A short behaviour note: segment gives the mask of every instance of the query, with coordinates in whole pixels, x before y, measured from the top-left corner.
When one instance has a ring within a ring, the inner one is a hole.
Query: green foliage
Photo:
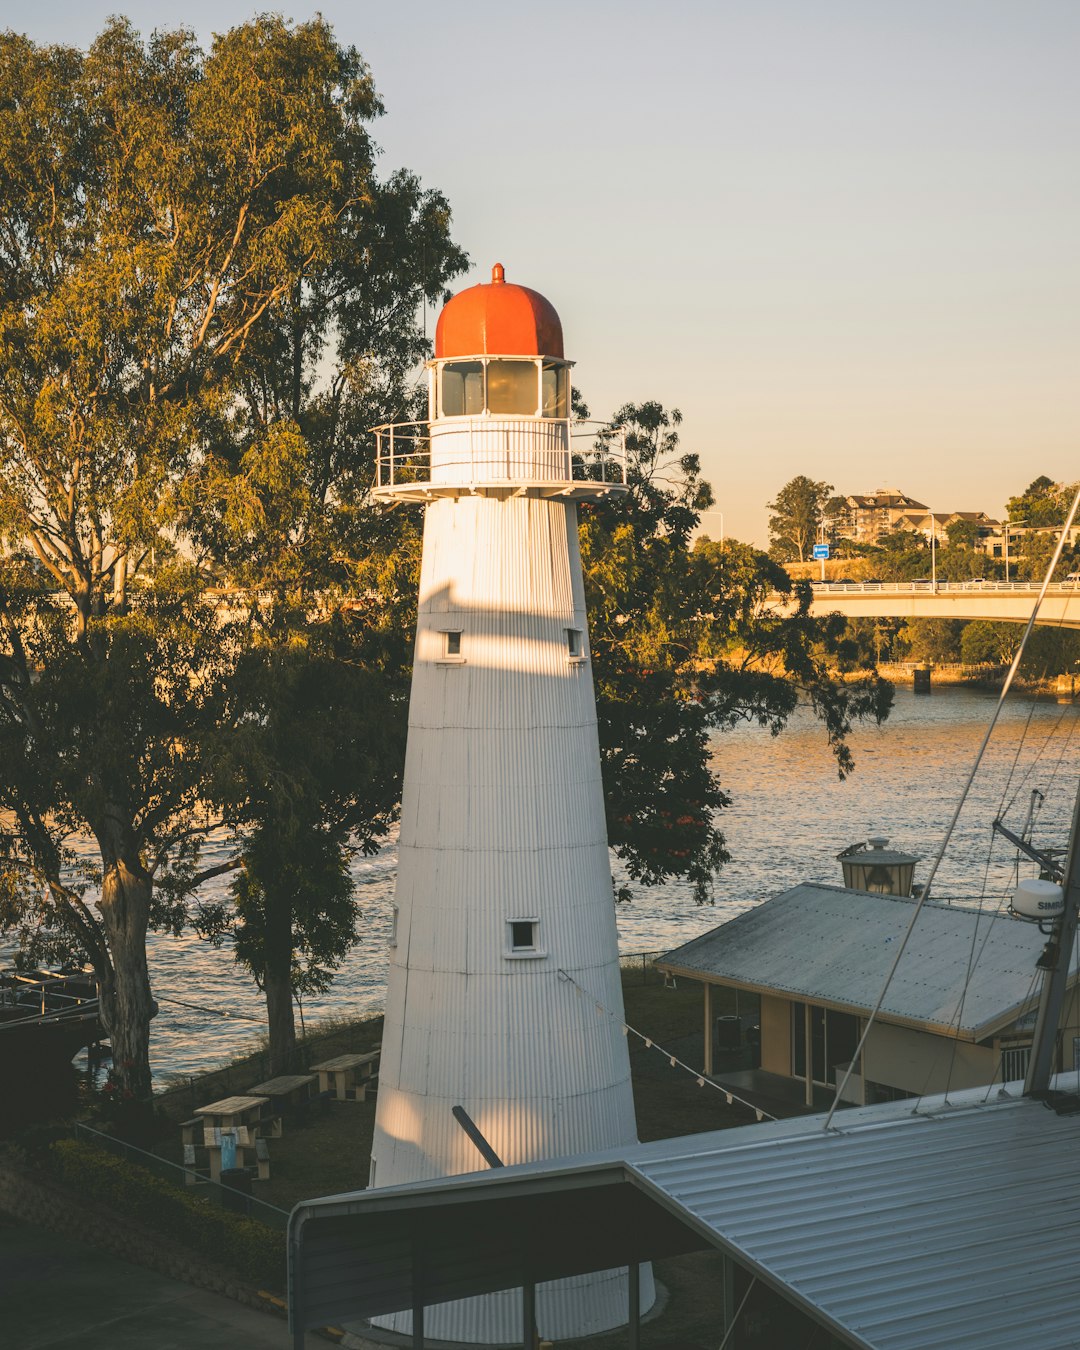
[[[1042,475],[1034,480],[1023,493],[1008,500],[1007,505],[1008,520],[1013,523],[1026,525],[1030,527],[1047,527],[1064,525],[1078,485],[1055,484],[1050,478]]]
[[[610,842],[632,878],[649,884],[679,876],[690,880],[700,903],[708,898],[711,880],[727,856],[716,814],[731,802],[712,761],[713,733],[749,720],[778,734],[801,701],[812,707],[822,723],[842,777],[853,767],[846,740],[853,718],[886,716],[892,689],[874,676],[847,684],[830,676],[830,664],[851,658],[841,618],[811,619],[809,585],[794,586],[785,569],[766,555],[737,541],[689,540],[701,514],[712,502],[711,488],[701,480],[698,456],[679,451],[677,416],[654,402],[620,408],[613,422],[625,429],[630,460],[628,497],[580,507],[581,538]],[[773,607],[768,597],[778,592],[793,599],[795,612]]]
[[[90,1201],[118,1217],[133,1220],[159,1236],[204,1256],[211,1253],[249,1284],[274,1291],[283,1290],[285,1282],[285,1236],[252,1219],[216,1209],[205,1199],[193,1197],[139,1166],[80,1141],[65,1139],[54,1142],[49,1152],[51,1168],[60,1180],[86,1201]]]
[[[242,839],[242,867],[232,884],[232,905],[201,905],[196,927],[215,941],[231,937],[236,961],[250,971],[267,997],[272,1070],[287,1065],[293,1046],[292,1002],[295,995],[324,991],[354,941],[356,915],[348,861],[355,851],[371,853],[397,813],[404,753],[406,710],[403,654],[387,662],[375,648],[385,645],[356,611],[309,628],[305,641],[288,645],[262,641],[240,660],[230,694],[234,702],[226,733],[219,740],[215,773],[204,789]]]
[[[0,34],[0,548],[16,555],[0,574],[0,799],[16,823],[0,845],[2,903],[39,935],[39,946],[76,944],[94,960],[119,1072],[138,1098],[149,1093],[148,1029],[152,1006],[144,953],[148,922],[180,923],[179,895],[198,881],[198,839],[210,825],[200,779],[245,697],[230,688],[245,616],[206,600],[209,580],[272,585],[279,644],[303,643],[313,588],[363,573],[338,561],[370,526],[383,578],[394,580],[393,527],[373,525],[371,512],[339,505],[369,471],[356,428],[409,400],[405,373],[425,346],[415,308],[437,297],[465,260],[449,239],[447,203],[404,172],[379,181],[367,126],[382,110],[365,63],[319,19],[295,25],[267,14],[217,37],[205,54],[186,30],[158,31],[145,43],[125,20],[112,20],[86,53]],[[74,833],[93,836],[100,859],[72,870]],[[98,914],[85,902],[86,888],[101,889]],[[262,620],[259,601],[246,614],[248,632]]]
[[[774,513],[769,519],[770,553],[777,561],[804,561],[809,556],[823,518],[823,514],[833,491],[833,485],[812,480],[804,475],[798,475],[787,483],[777,494],[776,499],[768,504],[768,509]]]
[[[1012,660],[1023,633],[1022,626],[977,620],[966,624],[962,633],[960,647],[962,660],[968,664],[1006,664]]]
[[[964,628],[964,621],[944,619],[914,619],[907,622],[904,633],[907,649],[907,659],[920,662],[951,663],[961,661],[961,639]]]
[[[950,549],[974,550],[980,537],[979,527],[975,521],[962,518],[958,518],[949,523],[946,527],[946,533]]]

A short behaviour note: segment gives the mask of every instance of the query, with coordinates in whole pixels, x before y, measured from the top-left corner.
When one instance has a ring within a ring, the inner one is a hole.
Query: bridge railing
[[[933,581],[929,579],[917,579],[909,581],[811,581],[813,591],[827,594],[844,593],[869,593],[892,592],[906,593],[947,592],[1038,592],[1042,582],[1030,581],[972,580],[968,581]],[[1051,582],[1048,592],[1080,593],[1080,581]]]

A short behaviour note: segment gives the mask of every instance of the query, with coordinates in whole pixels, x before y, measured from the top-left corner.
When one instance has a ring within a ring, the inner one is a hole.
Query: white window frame
[[[567,648],[568,662],[573,665],[583,664],[587,659],[585,636],[585,629],[569,627],[563,629]]]
[[[546,957],[548,952],[540,946],[539,936],[540,918],[534,914],[508,917],[505,923],[505,945],[504,955],[506,959],[517,960],[534,960]],[[513,926],[521,923],[530,923],[533,931],[533,945],[529,947],[514,947]]]
[[[436,659],[436,663],[442,665],[463,665],[467,659],[461,653],[463,630],[459,628],[446,628],[438,630],[441,650]],[[453,638],[456,638],[457,652],[451,650]]]

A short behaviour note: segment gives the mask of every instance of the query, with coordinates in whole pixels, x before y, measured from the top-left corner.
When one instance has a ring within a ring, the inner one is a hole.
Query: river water
[[[697,907],[686,884],[634,889],[634,901],[617,907],[621,951],[631,954],[672,948],[800,881],[842,882],[836,855],[845,845],[879,834],[923,858],[915,878],[924,881],[998,698],[995,693],[945,688],[926,696],[898,687],[893,714],[883,727],[856,727],[851,736],[857,771],[841,783],[822,734],[809,713],[800,712],[779,738],[749,725],[715,736],[713,752],[722,780],[735,802],[722,816],[732,860],[716,883],[714,906]],[[1047,794],[1035,825],[1034,840],[1046,848],[1064,845],[1080,772],[1078,707],[1018,697],[1008,702],[934,885],[935,899],[971,904],[984,895],[997,904],[1014,875],[1015,851],[992,836],[991,821],[1005,807],[1005,820],[1019,834],[1034,787]],[[152,984],[161,1008],[152,1030],[152,1064],[158,1082],[212,1068],[259,1041],[263,1010],[260,996],[227,948],[216,949],[194,937],[153,936],[149,942]],[[390,841],[377,856],[355,862],[359,940],[327,994],[304,1002],[303,1015],[308,1025],[327,1017],[350,1017],[380,1009],[384,993],[385,955],[396,862],[396,845]],[[209,850],[208,862],[224,850],[224,841]]]

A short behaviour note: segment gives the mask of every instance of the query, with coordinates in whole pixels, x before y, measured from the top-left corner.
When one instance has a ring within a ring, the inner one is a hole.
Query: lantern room
[[[453,297],[442,310],[436,330],[435,359],[430,364],[430,415],[432,419],[485,416],[567,419],[570,407],[569,370],[572,363],[564,360],[561,322],[554,308],[541,294],[529,288],[506,282],[503,265],[494,264],[491,282],[473,286]]]
[[[494,264],[490,281],[467,288],[446,302],[437,323],[434,358],[429,361],[429,419],[425,422],[374,427],[377,445],[376,496],[393,501],[427,502],[439,496],[518,494],[583,500],[626,491],[625,441],[620,428],[571,420],[570,362],[564,356],[562,325],[553,305],[537,291],[507,281],[502,264]]]

